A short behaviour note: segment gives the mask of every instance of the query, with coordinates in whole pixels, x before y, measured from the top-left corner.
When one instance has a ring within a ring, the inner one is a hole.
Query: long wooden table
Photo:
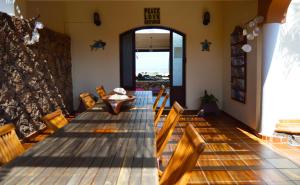
[[[81,114],[69,124],[32,148],[12,162],[4,166],[0,170],[0,184],[84,184],[97,184],[106,185],[121,184],[153,185],[158,184],[158,174],[156,160],[155,138],[153,122],[152,101],[152,93],[149,91],[139,91],[132,93],[137,97],[131,109],[126,109],[117,115],[113,115],[105,111],[97,110],[93,110],[87,111]]]

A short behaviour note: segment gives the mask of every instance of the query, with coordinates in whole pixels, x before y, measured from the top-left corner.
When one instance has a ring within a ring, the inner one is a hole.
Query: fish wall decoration
[[[101,48],[104,50],[105,48],[106,43],[101,40],[95,40],[93,44],[91,45],[90,46],[91,50],[94,51],[92,50],[97,50]]]

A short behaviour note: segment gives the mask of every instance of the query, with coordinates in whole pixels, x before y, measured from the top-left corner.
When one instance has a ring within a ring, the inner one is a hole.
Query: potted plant
[[[217,115],[221,112],[220,111],[217,104],[218,100],[213,94],[208,94],[206,90],[204,92],[204,96],[201,97],[201,101],[200,110],[198,114],[200,116],[205,116],[210,115],[212,114]]]

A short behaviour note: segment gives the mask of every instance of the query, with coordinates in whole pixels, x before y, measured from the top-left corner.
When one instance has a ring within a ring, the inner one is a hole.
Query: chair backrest
[[[169,94],[166,94],[162,103],[157,113],[155,114],[154,119],[154,126],[157,127],[159,121],[162,114],[167,101],[169,97]]]
[[[66,119],[62,113],[63,112],[59,109],[57,110],[56,111],[49,114],[45,115],[42,119],[46,124],[48,128],[53,129],[51,130],[55,131],[63,127],[67,124],[69,123],[67,119]]]
[[[99,86],[101,87],[96,87],[96,90],[98,94],[101,99],[105,96],[107,95],[107,94],[103,86]]]
[[[0,164],[5,164],[12,160],[24,152],[24,148],[21,143],[15,131],[15,126],[12,124],[7,124],[5,125],[0,127]]]
[[[96,103],[94,99],[93,99],[89,93],[82,93],[81,92],[80,97],[86,109],[90,109],[94,107]]]
[[[160,99],[163,94],[165,93],[166,89],[164,85],[162,85],[158,94],[154,102],[153,107],[153,111],[155,111],[158,105]]]
[[[180,104],[175,101],[167,117],[157,135],[157,141],[156,139],[157,147],[157,156],[159,157],[162,153],[172,134],[178,122],[180,117],[184,110],[180,105]]]
[[[201,136],[197,133],[196,129],[191,125],[193,124],[188,124],[185,129],[185,131],[182,137],[177,145],[175,150],[167,166],[160,179],[160,185],[185,185],[188,183],[192,170],[197,162],[200,155],[203,151],[205,147],[205,143]]]

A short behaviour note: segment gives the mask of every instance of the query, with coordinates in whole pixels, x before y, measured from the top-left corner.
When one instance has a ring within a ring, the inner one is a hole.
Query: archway
[[[171,28],[162,26],[144,26],[140,27],[137,27],[120,34],[120,85],[124,88],[130,90],[136,90],[137,85],[136,81],[137,77],[136,70],[136,53],[137,49],[136,40],[136,33],[140,30],[155,30],[153,29],[165,30],[169,32],[169,43],[167,48],[153,48],[151,42],[151,48],[147,48],[142,51],[148,52],[159,51],[162,49],[169,53],[169,69],[168,69],[170,88],[170,106],[174,101],[178,101],[181,105],[185,106],[186,100],[186,91],[185,87],[186,85],[186,81],[185,76],[186,72],[185,61],[186,63],[185,38],[185,34],[181,32]]]
[[[265,23],[284,23],[285,21],[288,8],[291,2],[291,0],[264,0],[262,1],[258,1],[258,14],[264,17],[265,19]]]

